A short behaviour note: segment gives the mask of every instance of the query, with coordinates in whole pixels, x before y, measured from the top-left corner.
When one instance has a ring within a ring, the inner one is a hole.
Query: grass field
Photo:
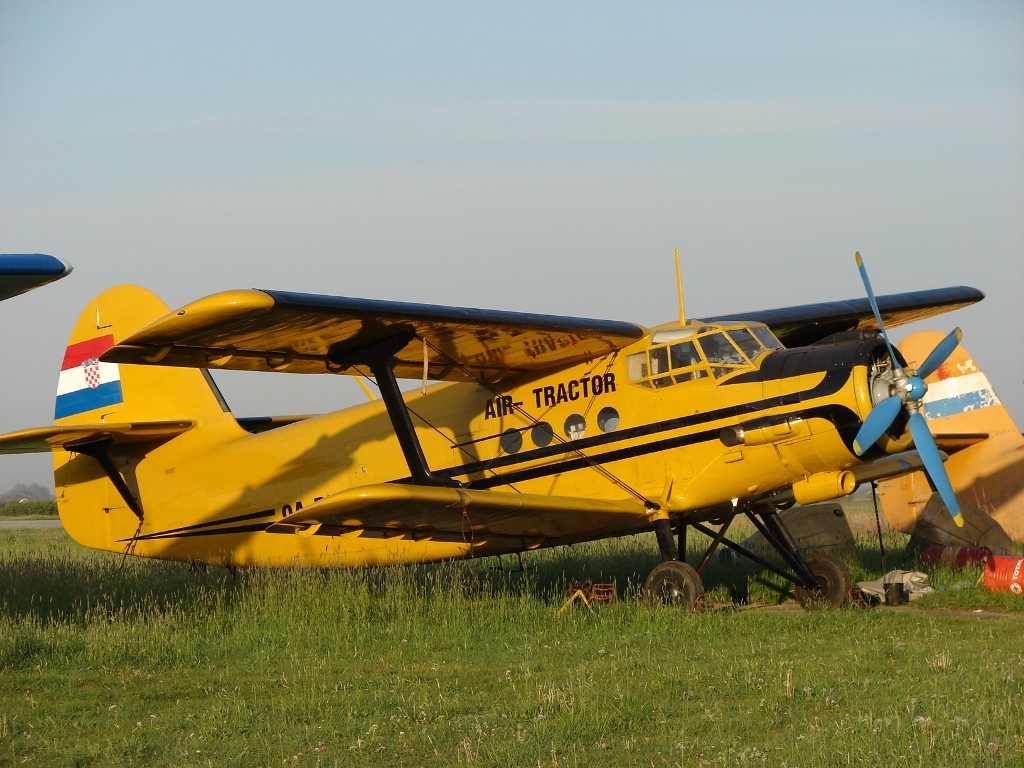
[[[988,595],[973,585],[978,572],[933,571],[944,591],[929,598],[930,609],[848,609],[804,614],[773,581],[738,584],[734,571],[717,562],[707,575],[711,609],[694,614],[645,607],[637,598],[639,586],[656,559],[653,538],[644,536],[524,555],[525,572],[498,571],[495,559],[415,567],[357,571],[193,570],[184,565],[130,559],[82,550],[60,530],[3,530],[0,541],[0,765],[93,766],[384,766],[1019,765],[1024,755],[1024,610],[1020,597]],[[592,614],[577,606],[556,617],[568,579],[615,579],[620,598]],[[877,541],[862,529],[856,558],[850,563],[856,580],[880,575]],[[889,568],[899,565],[900,538],[889,532]],[[734,608],[729,600],[740,588],[757,607]]]

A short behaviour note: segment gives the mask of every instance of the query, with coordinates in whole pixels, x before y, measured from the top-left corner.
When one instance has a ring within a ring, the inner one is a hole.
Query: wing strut
[[[417,334],[410,330],[354,349],[331,348],[327,356],[331,363],[344,367],[364,365],[369,367],[377,382],[390,419],[415,484],[432,486],[463,487],[457,480],[438,477],[430,471],[394,372],[395,357]]]
[[[141,523],[143,519],[143,509],[127,485],[124,479],[116,467],[110,455],[110,449],[114,444],[113,438],[108,437],[103,439],[72,446],[68,445],[67,450],[89,456],[97,460],[101,467],[131,511],[135,514]]]

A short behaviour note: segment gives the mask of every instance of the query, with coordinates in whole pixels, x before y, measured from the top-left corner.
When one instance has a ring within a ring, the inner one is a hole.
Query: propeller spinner
[[[963,526],[963,518],[937,446],[921,411],[921,401],[927,391],[924,379],[938,369],[959,344],[962,337],[960,329],[956,328],[936,346],[917,370],[901,368],[885,329],[863,260],[858,252],[855,257],[874,315],[889,352],[893,367],[893,380],[889,388],[890,395],[877,402],[865,419],[854,441],[854,451],[860,456],[883,435],[902,411],[906,409],[912,439],[921,457],[926,472],[958,528]]]

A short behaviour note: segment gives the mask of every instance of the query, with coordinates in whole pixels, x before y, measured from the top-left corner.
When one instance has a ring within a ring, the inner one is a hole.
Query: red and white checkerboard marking
[[[82,365],[86,382],[90,388],[94,389],[98,387],[100,383],[100,368],[98,358],[91,358],[83,361]]]

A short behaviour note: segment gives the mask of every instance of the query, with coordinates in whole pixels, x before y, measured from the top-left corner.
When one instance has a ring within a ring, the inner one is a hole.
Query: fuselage
[[[813,483],[862,461],[852,452],[852,440],[872,403],[871,366],[884,347],[877,336],[861,333],[797,350],[781,350],[762,326],[691,326],[660,329],[618,353],[552,373],[516,376],[494,383],[442,383],[404,396],[431,472],[472,488],[589,499],[637,499],[674,517],[697,521],[716,517],[723,505]],[[245,430],[229,411],[202,419],[194,428],[168,441],[115,449],[115,463],[145,512],[141,524],[91,457],[55,450],[57,499],[63,523],[73,538],[90,547],[170,559],[241,565],[360,566],[457,558],[472,551],[475,543],[374,537],[357,531],[327,536],[267,532],[267,527],[333,493],[356,486],[409,481],[410,470],[383,403],[373,401],[254,434]],[[907,439],[896,434],[874,450],[894,452],[906,448]]]

